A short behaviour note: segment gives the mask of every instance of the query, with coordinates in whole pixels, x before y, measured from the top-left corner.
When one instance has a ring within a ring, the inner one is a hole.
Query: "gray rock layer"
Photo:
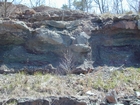
[[[10,99],[5,102],[6,101],[0,102],[0,105],[3,105],[3,103],[6,104],[11,104],[11,103],[15,105],[87,105],[86,102],[82,101],[84,102],[80,101],[82,102],[79,101],[75,98],[61,97],[60,98],[54,97],[47,97],[49,98],[39,99],[32,99],[28,98],[22,99]]]
[[[83,64],[85,60],[94,61],[93,65],[96,66],[100,65],[119,66],[123,65],[128,66],[140,66],[140,59],[139,55],[140,51],[140,39],[139,20],[139,16],[135,14],[129,14],[127,17],[126,15],[110,17],[94,16],[96,15],[81,12],[71,11],[58,10],[44,13],[42,12],[35,12],[32,14],[32,10],[29,10],[22,13],[25,15],[30,15],[32,16],[25,20],[24,19],[14,20],[5,20],[1,19],[0,22],[0,64],[5,65],[10,69],[20,69],[25,67],[29,68],[33,68],[44,67],[49,64],[51,64],[55,67],[58,67],[62,62],[63,57],[67,62],[72,58],[77,58],[72,61],[75,68]],[[49,18],[42,18],[48,13]],[[66,63],[70,68],[71,64],[70,63]],[[63,15],[64,20],[60,20],[60,19]],[[73,57],[70,58],[70,55],[73,55]],[[54,12],[57,15],[53,15]],[[70,53],[66,52],[70,50]]]

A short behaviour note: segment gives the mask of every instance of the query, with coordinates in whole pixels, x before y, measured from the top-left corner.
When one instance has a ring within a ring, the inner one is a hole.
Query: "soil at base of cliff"
[[[139,102],[139,95],[134,94],[137,92],[138,94],[140,90],[140,69],[138,68],[131,68],[117,67],[119,68],[113,67],[109,67],[105,66],[103,67],[97,67],[92,73],[76,75],[72,74],[69,74],[64,76],[47,74],[43,75],[44,74],[37,73],[33,75],[28,75],[23,73],[11,74],[6,74],[8,75],[1,74],[0,77],[0,102],[11,102],[7,100],[16,100],[16,102],[21,103],[27,104],[27,102],[30,103],[34,102],[39,102],[39,100],[47,100],[49,99],[54,100],[54,97],[60,104],[63,99],[63,104],[60,105],[67,105],[64,102],[63,97],[64,99],[66,98],[68,102],[72,102],[70,100],[77,102],[85,102],[85,104],[77,104],[80,105],[87,105],[92,99],[92,103],[109,103],[120,103],[124,103],[125,101],[130,103],[135,102]],[[116,92],[114,96],[112,92]],[[78,105],[74,103],[70,105]],[[51,99],[51,96],[55,96],[53,97]],[[62,98],[58,99],[56,99],[60,97]],[[76,100],[80,100],[81,101],[76,101]],[[24,104],[19,104],[19,105],[23,105]],[[40,105],[44,105],[43,103]],[[76,98],[71,98],[74,97]],[[37,105],[39,104],[34,104]]]

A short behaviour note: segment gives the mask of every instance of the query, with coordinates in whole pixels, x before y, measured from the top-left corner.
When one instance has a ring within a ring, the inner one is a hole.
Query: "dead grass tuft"
[[[39,73],[37,73],[34,75],[28,75],[23,73],[0,75],[0,99],[17,98],[32,97],[39,98],[37,97],[57,96],[85,96],[87,91],[91,91],[97,95],[97,96],[102,93],[107,92],[111,89],[115,89],[119,95],[123,92],[125,93],[123,94],[133,94],[134,90],[134,89],[140,91],[140,69],[132,68],[127,68],[121,71],[115,71],[111,72],[108,78],[105,78],[104,75],[105,75],[102,69],[101,67],[99,71],[98,69],[97,72],[92,73],[84,75],[79,75],[69,74],[65,76],[53,75],[49,74],[43,75]]]

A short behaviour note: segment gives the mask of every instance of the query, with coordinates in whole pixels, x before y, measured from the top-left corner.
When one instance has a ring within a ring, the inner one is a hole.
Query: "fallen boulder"
[[[77,74],[82,74],[80,73],[84,74],[92,72],[94,69],[93,65],[93,61],[89,61],[85,60],[84,63],[77,67],[75,68],[77,69],[72,70],[72,73]]]

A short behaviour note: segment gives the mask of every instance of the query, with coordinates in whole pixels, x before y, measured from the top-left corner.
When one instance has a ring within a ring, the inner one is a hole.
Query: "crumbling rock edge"
[[[90,96],[83,96],[85,97],[80,96],[79,98],[73,97],[58,97],[52,96],[44,98],[24,98],[16,99],[12,98],[7,100],[4,100],[0,102],[0,105],[14,104],[15,105],[87,105],[91,104],[106,105],[110,104],[121,105],[119,104],[124,105],[128,105],[132,104],[139,105],[140,103],[140,99],[136,98],[135,96],[131,96],[126,98],[122,98],[118,100],[117,98],[111,95],[107,95],[104,99],[105,100],[95,99],[94,99]]]
[[[41,7],[35,8],[35,10],[22,6],[18,5],[17,8],[21,9],[21,11],[14,11],[8,19],[2,18],[0,21],[0,62],[1,68],[4,64],[10,70],[16,69],[14,70],[19,70],[22,68],[26,68],[32,71],[39,68],[45,68],[46,65],[51,64],[55,68],[59,67],[66,59],[74,59],[68,66],[76,66],[70,70],[72,71],[75,70],[77,74],[90,72],[89,71],[93,71],[93,66],[105,66],[103,65],[112,66],[121,66],[123,65],[127,67],[133,66],[134,67],[140,67],[140,59],[139,55],[140,51],[140,18],[138,14],[126,14],[118,16],[108,14],[100,16],[98,15],[86,13],[80,11],[62,10],[46,7]],[[86,61],[90,61],[95,63],[90,65],[90,68],[82,69],[76,69]],[[63,56],[67,54],[66,58]],[[42,8],[43,10],[39,10]]]

